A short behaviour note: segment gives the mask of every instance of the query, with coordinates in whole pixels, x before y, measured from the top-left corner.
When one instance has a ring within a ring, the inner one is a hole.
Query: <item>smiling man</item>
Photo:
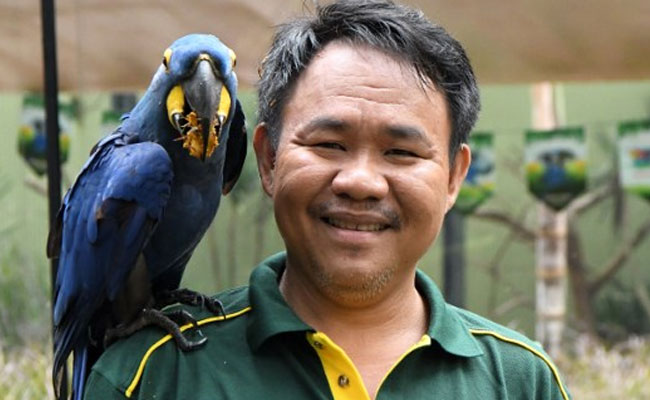
[[[263,64],[259,92],[259,124],[255,130],[254,143],[263,190],[272,198],[277,223],[287,251],[264,261],[251,275],[250,285],[218,295],[226,309],[226,317],[206,315],[199,323],[209,342],[194,352],[181,352],[170,339],[152,329],[115,344],[94,367],[85,398],[304,399],[568,399],[568,394],[555,367],[538,345],[519,334],[469,312],[446,304],[435,284],[416,267],[439,233],[446,212],[452,207],[471,160],[467,139],[479,111],[479,94],[471,67],[460,44],[417,11],[385,1],[339,1],[318,9],[316,16],[291,22],[281,27]]]
[[[470,161],[469,148],[463,143],[453,158],[449,159],[450,123],[444,94],[428,80],[423,81],[409,65],[363,43],[341,40],[324,45],[295,83],[291,97],[286,104],[278,144],[274,147],[268,126],[262,124],[256,129],[255,144],[264,190],[273,198],[277,223],[287,248],[286,265],[279,284],[281,293],[300,318],[342,348],[357,368],[369,393],[374,394],[381,380],[400,357],[427,333],[428,307],[415,285],[416,264],[437,236],[445,213],[452,205]]]

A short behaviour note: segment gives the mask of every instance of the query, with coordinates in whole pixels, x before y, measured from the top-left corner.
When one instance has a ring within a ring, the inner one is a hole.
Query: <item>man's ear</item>
[[[471,161],[471,151],[468,145],[464,143],[462,143],[455,156],[454,162],[450,170],[448,186],[448,192],[446,210],[447,212],[453,207],[461,187],[468,171]]]
[[[268,129],[265,123],[260,123],[255,128],[254,133],[253,144],[256,155],[257,163],[262,186],[263,189],[267,195],[272,196],[273,190],[273,178],[275,163],[275,159],[276,153],[272,144],[271,139],[268,134]]]

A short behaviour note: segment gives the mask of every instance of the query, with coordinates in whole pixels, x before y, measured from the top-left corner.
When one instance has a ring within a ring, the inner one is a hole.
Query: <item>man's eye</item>
[[[323,142],[315,144],[315,147],[318,147],[331,149],[344,150],[344,147],[339,144],[340,143],[330,142]]]
[[[387,155],[405,157],[418,157],[418,155],[408,150],[400,149],[391,149],[386,152]]]

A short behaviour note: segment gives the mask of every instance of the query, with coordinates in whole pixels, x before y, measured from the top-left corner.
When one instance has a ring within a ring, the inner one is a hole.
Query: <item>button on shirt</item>
[[[155,328],[146,329],[112,345],[94,366],[86,386],[85,399],[337,399],[370,399],[357,369],[344,351],[325,334],[315,330],[300,320],[283,299],[277,285],[285,264],[285,254],[281,253],[260,264],[252,273],[249,286],[227,291],[217,296],[225,306],[227,316],[214,316],[198,308],[185,307],[199,320],[200,329],[208,339],[206,345],[194,351],[184,352],[177,348],[170,336]],[[556,368],[538,344],[511,330],[467,311],[446,304],[435,283],[419,270],[416,275],[416,287],[428,304],[430,312],[428,332],[404,354],[381,381],[376,396],[377,400],[400,399],[569,399]],[[190,326],[184,326],[184,334],[190,337],[195,334]]]

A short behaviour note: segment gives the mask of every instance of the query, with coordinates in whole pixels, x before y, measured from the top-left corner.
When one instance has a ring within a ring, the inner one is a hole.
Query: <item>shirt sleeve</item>
[[[557,368],[549,358],[542,360],[537,358],[537,364],[535,370],[536,378],[534,394],[535,398],[539,400],[571,400],[571,397]]]

